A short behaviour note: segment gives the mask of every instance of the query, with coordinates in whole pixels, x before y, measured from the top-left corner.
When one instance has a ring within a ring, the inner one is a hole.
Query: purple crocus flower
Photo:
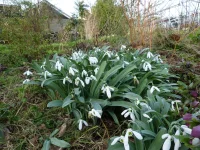
[[[200,125],[193,127],[191,135],[193,137],[200,138]]]
[[[198,96],[198,94],[196,90],[194,90],[189,93],[195,98],[199,97]]]
[[[187,114],[183,115],[183,120],[190,121],[192,120],[192,114],[186,113]]]

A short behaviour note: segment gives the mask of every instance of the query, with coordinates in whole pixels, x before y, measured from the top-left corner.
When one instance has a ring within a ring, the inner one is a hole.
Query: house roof
[[[43,0],[42,3],[44,3],[51,7],[52,8],[58,13],[68,19],[71,18],[71,17],[60,9],[56,7],[56,6],[52,4],[47,0]]]

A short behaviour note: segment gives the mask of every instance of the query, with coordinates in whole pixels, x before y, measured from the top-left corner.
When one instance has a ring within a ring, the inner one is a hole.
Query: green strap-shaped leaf
[[[106,81],[107,81],[109,77],[115,74],[121,67],[121,65],[118,65],[112,68],[108,71],[105,73],[105,75],[99,84],[98,84],[96,89],[95,90],[94,97],[98,98],[100,94],[101,89],[103,85],[105,82]]]
[[[107,106],[117,106],[126,108],[130,108],[133,107],[133,104],[129,102],[123,101],[112,101],[114,102],[110,102],[112,103]]]
[[[67,148],[70,147],[70,144],[67,142],[63,140],[58,139],[54,137],[52,138],[50,138],[51,143],[56,146],[63,148]]]
[[[107,110],[108,112],[111,116],[116,124],[119,125],[119,121],[115,113],[111,110]]]
[[[132,63],[130,63],[127,67],[120,72],[115,78],[111,80],[109,84],[110,86],[114,86],[124,78],[127,76],[125,75],[128,75],[132,70],[136,68],[136,66]]]
[[[63,103],[63,101],[61,100],[54,100],[50,102],[47,104],[47,107],[61,107]]]
[[[160,150],[165,140],[166,139],[162,139],[162,135],[166,133],[168,131],[164,128],[162,128],[158,133],[153,141],[148,149],[149,150]]]
[[[45,140],[45,142],[43,144],[42,150],[50,150],[50,141],[49,140]]]
[[[100,66],[99,70],[96,77],[97,81],[93,80],[91,85],[90,92],[91,96],[93,96],[95,89],[98,83],[101,76],[104,72],[106,65],[107,64],[106,61],[103,61],[101,65]]]

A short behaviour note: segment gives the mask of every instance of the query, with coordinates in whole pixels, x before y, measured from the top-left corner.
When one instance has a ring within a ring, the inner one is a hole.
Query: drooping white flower
[[[94,70],[96,76],[99,70],[99,67],[96,67]]]
[[[123,68],[131,63],[128,63],[130,62],[125,61],[123,61],[122,68]]]
[[[150,90],[151,95],[154,91],[155,90],[159,92],[160,92],[160,89],[158,87],[154,86],[152,86]]]
[[[86,126],[88,126],[88,123],[84,120],[80,119],[78,120],[79,126],[79,130],[82,130],[83,124]]]
[[[139,84],[139,81],[136,76],[133,77],[134,83],[135,84]]]
[[[120,60],[120,58],[118,54],[115,54],[116,60]]]
[[[115,89],[109,86],[107,86],[104,84],[101,89],[103,91],[101,92],[105,94],[106,93],[108,98],[111,98],[111,91],[115,91],[113,90]]]
[[[190,135],[191,135],[192,131],[193,130],[189,128],[185,125],[181,125],[181,127],[184,131],[184,134],[186,134],[186,133]]]
[[[163,63],[162,58],[161,60],[160,55],[156,55],[153,60],[154,61],[158,63]]]
[[[126,130],[126,133],[124,139],[124,145],[125,149],[129,150],[129,142],[128,144],[129,137],[134,135],[138,140],[142,140],[143,138],[141,134],[135,131],[130,128]]]
[[[81,76],[82,74],[82,77],[86,76],[87,78],[88,74],[85,70],[83,70]]]
[[[192,145],[196,146],[199,145],[200,145],[200,139],[198,138],[194,138],[192,141]]]
[[[90,77],[86,77],[85,80],[85,82],[87,85],[91,82],[89,81],[96,80],[96,77],[92,75]]]
[[[74,68],[70,67],[69,70],[69,75],[70,73],[73,77],[75,74],[76,73],[78,73],[78,70]]]
[[[150,63],[148,62],[144,62],[143,67],[144,70],[146,71],[150,70],[148,71],[152,70],[152,67]]]
[[[126,49],[126,46],[125,45],[121,45],[120,51],[121,50],[122,50]]]
[[[124,143],[124,136],[119,136],[121,137],[117,137],[112,141],[111,145],[113,145],[117,143],[118,141],[122,143]]]
[[[149,122],[147,123],[152,122],[152,118],[148,115],[147,114],[144,114],[142,115],[149,120],[146,122]]]
[[[88,112],[88,114],[89,118],[93,116],[96,117],[101,118],[100,112],[102,111],[98,110],[92,109],[92,110]]]
[[[155,56],[149,51],[147,54],[147,58],[150,58]]]
[[[78,77],[75,79],[75,85],[78,86],[79,84],[80,82],[82,86],[85,87],[85,85],[83,81]]]
[[[63,84],[67,83],[65,82],[68,81],[70,83],[72,83],[72,81],[67,75],[63,80]]]
[[[173,137],[174,141],[174,150],[179,150],[180,146],[181,148],[181,143],[179,139],[178,140],[175,136]],[[180,135],[180,130],[178,129],[175,134],[176,136]]]
[[[98,63],[98,59],[95,57],[89,57],[90,66],[91,65],[93,65]]]
[[[181,102],[180,100],[175,100],[171,102],[171,111],[175,111],[174,104],[176,105],[176,106],[178,110],[178,103],[182,103]]]
[[[85,54],[81,51],[76,52],[72,53],[72,55],[71,59],[78,61],[79,61],[84,58]]]
[[[40,67],[41,68],[45,70],[46,61],[46,59]]]
[[[131,108],[127,108],[129,109],[126,109],[120,114],[123,115],[126,119],[129,115],[131,119],[133,121],[135,121],[135,119],[134,110]]]
[[[31,79],[25,79],[23,82],[23,84],[25,84],[31,81],[29,80]]]
[[[62,66],[63,68],[62,62],[61,64],[59,60],[58,60],[55,65],[55,69],[58,69],[56,70],[61,71]]]
[[[111,58],[113,53],[110,51],[106,51],[104,55],[103,54],[103,58],[106,54],[109,58]]]
[[[163,145],[162,150],[170,150],[171,146],[171,142],[172,136],[168,134],[163,134],[162,137],[162,139],[166,139]]]
[[[27,75],[28,76],[33,74],[31,71],[27,70],[27,71],[23,73],[23,75]]]
[[[51,77],[52,75],[50,72],[46,71],[45,70],[44,75],[45,80],[47,77]]]

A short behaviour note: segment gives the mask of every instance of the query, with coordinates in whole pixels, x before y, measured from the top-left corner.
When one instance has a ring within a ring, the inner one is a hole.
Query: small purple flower
[[[195,102],[194,100],[191,104],[191,107],[197,107],[199,104],[199,102],[195,100]]]
[[[198,94],[196,90],[194,90],[189,93],[195,98],[199,97],[198,96]]]
[[[191,135],[193,137],[200,138],[200,125],[193,127]]]
[[[183,120],[190,121],[192,120],[192,114],[186,113],[187,114],[183,115]]]

